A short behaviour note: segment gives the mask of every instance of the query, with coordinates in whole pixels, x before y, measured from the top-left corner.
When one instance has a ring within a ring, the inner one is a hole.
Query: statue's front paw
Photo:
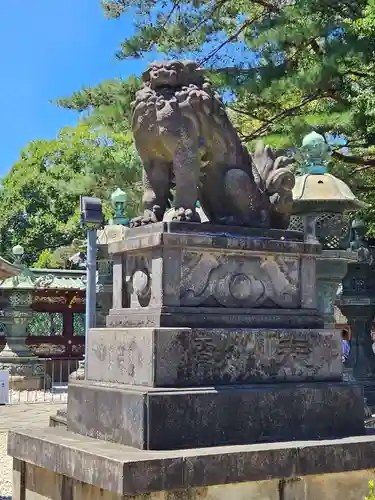
[[[163,216],[163,214],[160,206],[156,205],[155,205],[152,210],[147,209],[145,210],[143,215],[132,219],[130,222],[130,227],[138,227],[150,224],[155,223],[162,220]]]
[[[132,218],[129,223],[129,227],[131,228],[140,227],[142,224],[142,216],[137,216],[139,217]]]
[[[175,213],[172,219],[172,220],[176,221],[185,222],[197,222],[197,223],[201,222],[199,214],[194,210],[190,209],[186,209],[182,207],[175,209]]]

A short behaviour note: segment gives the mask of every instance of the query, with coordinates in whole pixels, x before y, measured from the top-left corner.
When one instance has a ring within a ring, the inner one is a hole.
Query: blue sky
[[[0,136],[0,175],[4,175],[17,159],[20,151],[30,140],[41,138],[53,138],[62,126],[76,124],[77,113],[58,108],[48,102],[58,97],[67,96],[85,86],[93,86],[105,79],[139,73],[144,68],[144,63],[140,61],[120,62],[115,59],[114,54],[120,42],[132,29],[130,19],[110,20],[104,18],[99,0],[0,0],[0,44],[2,48],[0,85],[1,107]]]

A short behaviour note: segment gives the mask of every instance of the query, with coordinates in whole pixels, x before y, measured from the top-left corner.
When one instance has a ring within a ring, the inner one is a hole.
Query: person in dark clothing
[[[342,361],[345,363],[347,360],[349,356],[350,352],[350,347],[349,332],[346,330],[342,330]]]

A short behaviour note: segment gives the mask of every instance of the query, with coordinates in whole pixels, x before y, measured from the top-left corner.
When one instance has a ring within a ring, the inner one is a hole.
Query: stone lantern
[[[125,215],[125,211],[127,199],[127,194],[118,187],[111,195],[111,203],[113,208],[115,212],[115,216],[110,222],[110,224],[117,225],[122,225],[127,226],[129,223],[129,219]]]
[[[2,315],[2,321],[6,328],[6,344],[0,355],[0,369],[7,369],[12,377],[12,385],[24,389],[39,389],[43,372],[43,365],[31,350],[26,346],[27,328],[33,314],[32,307],[34,286],[35,279],[31,272],[25,267],[21,265],[21,261],[24,251],[20,245],[16,245],[13,249],[13,254],[15,258],[15,265],[20,269],[19,273],[4,280],[0,284],[1,305]]]
[[[367,232],[367,226],[360,220],[354,220],[352,224],[352,231],[350,247],[357,252],[358,262],[349,263],[337,297],[336,303],[342,313],[346,316],[351,332],[351,347],[349,356],[345,364],[345,373],[348,380],[355,380],[363,384],[367,401],[371,407],[375,407],[375,358],[373,350],[371,333],[373,320],[375,315],[375,269],[373,253],[374,249],[369,248],[365,236]]]
[[[112,206],[114,210],[114,216],[104,228],[103,230],[98,231],[98,252],[97,256],[98,270],[98,296],[97,327],[105,327],[106,317],[112,304],[112,289],[113,281],[112,270],[113,264],[108,252],[108,243],[123,239],[125,235],[129,221],[125,214],[127,199],[127,194],[118,187],[112,194],[110,198]]]
[[[298,150],[296,156],[299,166],[299,172],[296,176],[296,183],[293,191],[294,205],[290,228],[304,231],[308,241],[319,241],[323,247],[321,257],[317,259],[317,273],[318,307],[323,316],[327,327],[334,325],[334,306],[337,290],[346,271],[348,263],[356,261],[357,255],[355,251],[348,250],[349,244],[350,219],[349,213],[364,207],[364,203],[357,199],[348,186],[338,178],[328,173],[327,168],[330,158],[331,151],[323,136],[312,132],[303,138],[302,146]]]
[[[13,264],[4,259],[0,257],[0,285],[6,280],[16,277],[22,273],[23,268],[17,264]],[[0,320],[2,328],[2,333],[6,334],[6,327],[4,322],[5,316],[5,308],[8,302],[6,297],[4,293],[0,290]]]

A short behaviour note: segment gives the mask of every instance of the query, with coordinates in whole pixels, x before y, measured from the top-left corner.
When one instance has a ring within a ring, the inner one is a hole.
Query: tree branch
[[[217,47],[214,50],[201,60],[200,59],[199,63],[201,66],[217,54],[224,46],[233,41],[237,39],[238,37],[245,29],[258,20],[263,16],[263,12],[262,15],[256,16],[255,18],[246,20],[239,28],[236,32],[225,40]]]
[[[262,7],[270,12],[277,13],[279,13],[281,9],[280,8],[280,2],[282,8],[283,6],[282,4],[283,2],[279,0],[270,1],[260,0],[252,0],[252,3],[256,4]]]
[[[255,75],[259,72],[259,68],[248,68],[228,67],[220,67],[222,68],[217,68],[210,70],[210,72],[215,73],[229,73],[248,74],[252,75],[251,74]]]
[[[174,12],[179,6],[181,0],[175,0],[164,22],[161,27],[161,31],[165,31],[165,29],[171,18]],[[156,40],[152,40],[149,45],[148,50],[151,50],[153,46],[154,45],[158,43],[161,37],[161,33],[158,38]]]
[[[208,16],[204,17],[189,33],[189,37],[190,36],[196,32],[200,27],[210,19],[217,10],[221,8],[224,4],[228,2],[230,0],[221,0],[216,3],[214,1],[214,8],[209,12]]]
[[[355,171],[360,171],[375,167],[375,158],[367,158],[359,156],[353,155],[346,155],[337,151],[333,151],[332,156],[337,159],[349,164],[354,164],[359,165],[358,167],[353,170]]]
[[[252,114],[247,111],[231,106],[227,106],[228,108],[237,113],[248,117],[258,121],[264,122],[265,123],[269,121],[267,119],[258,117]]]
[[[304,99],[302,102],[295,106],[293,106],[287,109],[282,111],[274,116],[269,120],[265,122],[262,126],[255,130],[253,133],[243,137],[244,140],[251,140],[266,132],[269,127],[273,124],[279,120],[288,116],[292,116],[307,104],[311,102],[320,98],[320,95],[314,95]]]

